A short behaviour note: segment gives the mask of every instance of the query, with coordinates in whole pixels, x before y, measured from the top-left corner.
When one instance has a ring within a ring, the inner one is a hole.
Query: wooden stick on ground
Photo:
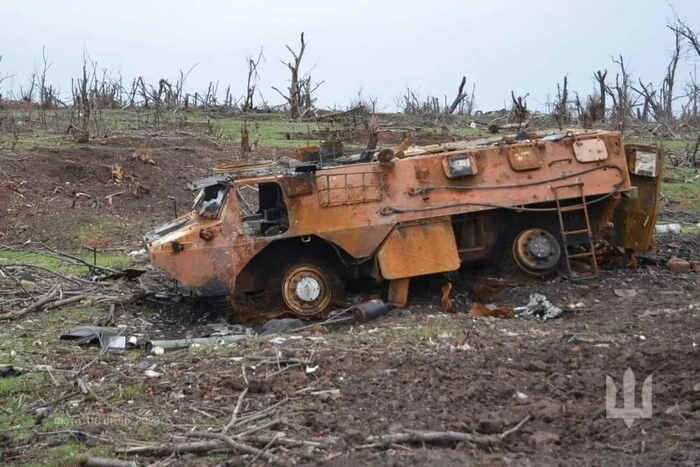
[[[242,404],[242,402],[249,390],[248,381],[245,372],[245,368],[243,365],[242,369],[243,377],[246,383],[246,387],[239,396],[235,407],[230,420],[222,429],[222,433],[225,434],[236,424],[237,420]]]
[[[228,445],[231,449],[236,451],[257,456],[259,458],[261,457],[268,461],[274,461],[275,457],[272,455],[254,447],[234,440],[222,433],[202,432],[193,432],[186,435],[189,437],[200,437],[217,439]]]
[[[5,313],[0,315],[0,321],[9,320],[15,319],[41,308],[44,305],[56,299],[59,295],[59,288],[55,286],[50,290],[42,297],[37,301],[23,309],[18,311]]]
[[[532,418],[529,414],[515,426],[503,432],[499,435],[483,435],[460,432],[448,431],[443,432],[437,431],[428,431],[408,430],[403,433],[395,433],[377,436],[370,436],[366,438],[367,444],[359,447],[362,448],[368,448],[385,446],[398,443],[418,443],[441,442],[465,442],[475,444],[483,447],[487,447],[499,444],[508,436],[517,431],[527,422]]]
[[[83,467],[137,467],[137,464],[133,461],[125,461],[117,459],[113,459],[94,457],[89,457],[82,461],[80,465]]]

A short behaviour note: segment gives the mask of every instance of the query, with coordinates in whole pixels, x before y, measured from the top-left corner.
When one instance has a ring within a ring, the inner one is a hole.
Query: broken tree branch
[[[515,426],[503,432],[499,435],[483,435],[460,432],[448,431],[444,432],[409,430],[403,433],[395,433],[384,435],[367,437],[366,440],[369,444],[361,446],[363,448],[368,448],[385,446],[398,443],[427,443],[434,442],[438,443],[453,442],[465,442],[474,444],[484,447],[488,447],[499,444],[508,436],[519,430],[527,422],[532,418],[529,414]]]
[[[466,76],[463,76],[459,86],[457,95],[450,106],[447,109],[446,114],[453,114],[459,105],[468,95],[464,92],[464,88],[466,83]]]
[[[54,286],[42,297],[37,301],[21,310],[12,312],[8,312],[0,315],[0,321],[16,319],[24,315],[32,312],[40,308],[44,305],[54,300],[59,296],[60,288],[56,286]]]

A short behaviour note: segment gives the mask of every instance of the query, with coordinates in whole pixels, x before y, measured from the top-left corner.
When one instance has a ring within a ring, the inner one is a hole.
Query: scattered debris
[[[80,326],[73,328],[66,333],[59,336],[59,340],[67,340],[74,341],[79,345],[98,345],[105,349],[119,349],[134,348],[136,345],[136,337],[128,337],[121,335],[121,331],[116,328],[95,326]]]
[[[532,317],[544,321],[558,317],[562,314],[562,310],[552,305],[544,295],[538,293],[534,293],[530,295],[528,304],[524,306],[514,308],[513,311],[517,317]]]
[[[617,297],[624,298],[629,298],[634,297],[638,294],[637,293],[636,289],[621,289],[617,288],[612,290]]]
[[[288,332],[300,328],[304,326],[304,322],[299,319],[293,318],[284,318],[280,319],[274,319],[270,320],[263,325],[262,331],[259,335],[265,335],[281,333]]]
[[[682,225],[677,223],[672,223],[674,224],[662,224],[656,225],[655,229],[656,233],[681,233],[682,229]]]
[[[689,261],[674,256],[667,262],[666,267],[671,271],[677,273],[686,273],[691,271],[691,265]]]
[[[513,308],[509,307],[498,307],[492,304],[488,305],[483,305],[478,303],[474,303],[471,308],[469,313],[470,317],[479,318],[510,318],[513,314]]]
[[[156,165],[156,161],[152,157],[152,149],[143,145],[142,145],[133,153],[132,158],[136,160],[145,164]]]
[[[454,313],[453,304],[452,300],[448,297],[452,289],[452,282],[447,282],[441,289],[442,293],[442,297],[441,299],[442,305],[446,313]]]
[[[388,304],[378,299],[374,299],[355,305],[352,309],[354,320],[358,323],[363,323],[374,320],[386,314],[389,310]]]
[[[88,457],[80,463],[81,467],[137,467],[136,461],[126,461],[118,459],[114,459],[95,457]]]
[[[192,346],[209,345],[223,345],[253,338],[254,334],[242,334],[238,335],[232,335],[196,338],[187,339],[165,340],[155,340],[146,342],[145,351],[150,354],[160,354],[162,352],[188,348]]]

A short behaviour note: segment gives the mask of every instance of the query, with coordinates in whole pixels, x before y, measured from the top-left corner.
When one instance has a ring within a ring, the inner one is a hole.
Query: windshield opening
[[[223,205],[227,190],[227,186],[220,184],[204,187],[197,196],[195,200],[195,204],[194,208],[201,217],[212,219],[218,218]]]
[[[241,185],[237,187],[237,193],[243,226],[246,234],[252,236],[270,236],[282,234],[289,229],[289,220],[288,213],[281,187],[275,183],[261,183]]]

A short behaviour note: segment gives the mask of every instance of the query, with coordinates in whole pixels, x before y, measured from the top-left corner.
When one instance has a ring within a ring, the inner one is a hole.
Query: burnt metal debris
[[[353,278],[388,282],[388,303],[402,307],[407,301],[410,279],[418,276],[456,271],[462,265],[478,262],[509,263],[528,276],[547,276],[561,271],[572,278],[596,277],[599,265],[595,246],[604,239],[613,247],[630,252],[643,252],[650,248],[657,215],[663,156],[657,149],[624,144],[620,132],[590,131],[541,135],[524,132],[519,139],[508,137],[413,147],[407,145],[334,158],[323,166],[320,148],[311,157],[302,150],[299,160],[249,162],[216,167],[216,176],[191,185],[198,190],[193,210],[145,235],[150,261],[170,274],[191,292],[205,296],[227,296],[236,322],[257,323],[285,316],[307,319],[323,318],[331,310],[343,306],[344,285]]]

